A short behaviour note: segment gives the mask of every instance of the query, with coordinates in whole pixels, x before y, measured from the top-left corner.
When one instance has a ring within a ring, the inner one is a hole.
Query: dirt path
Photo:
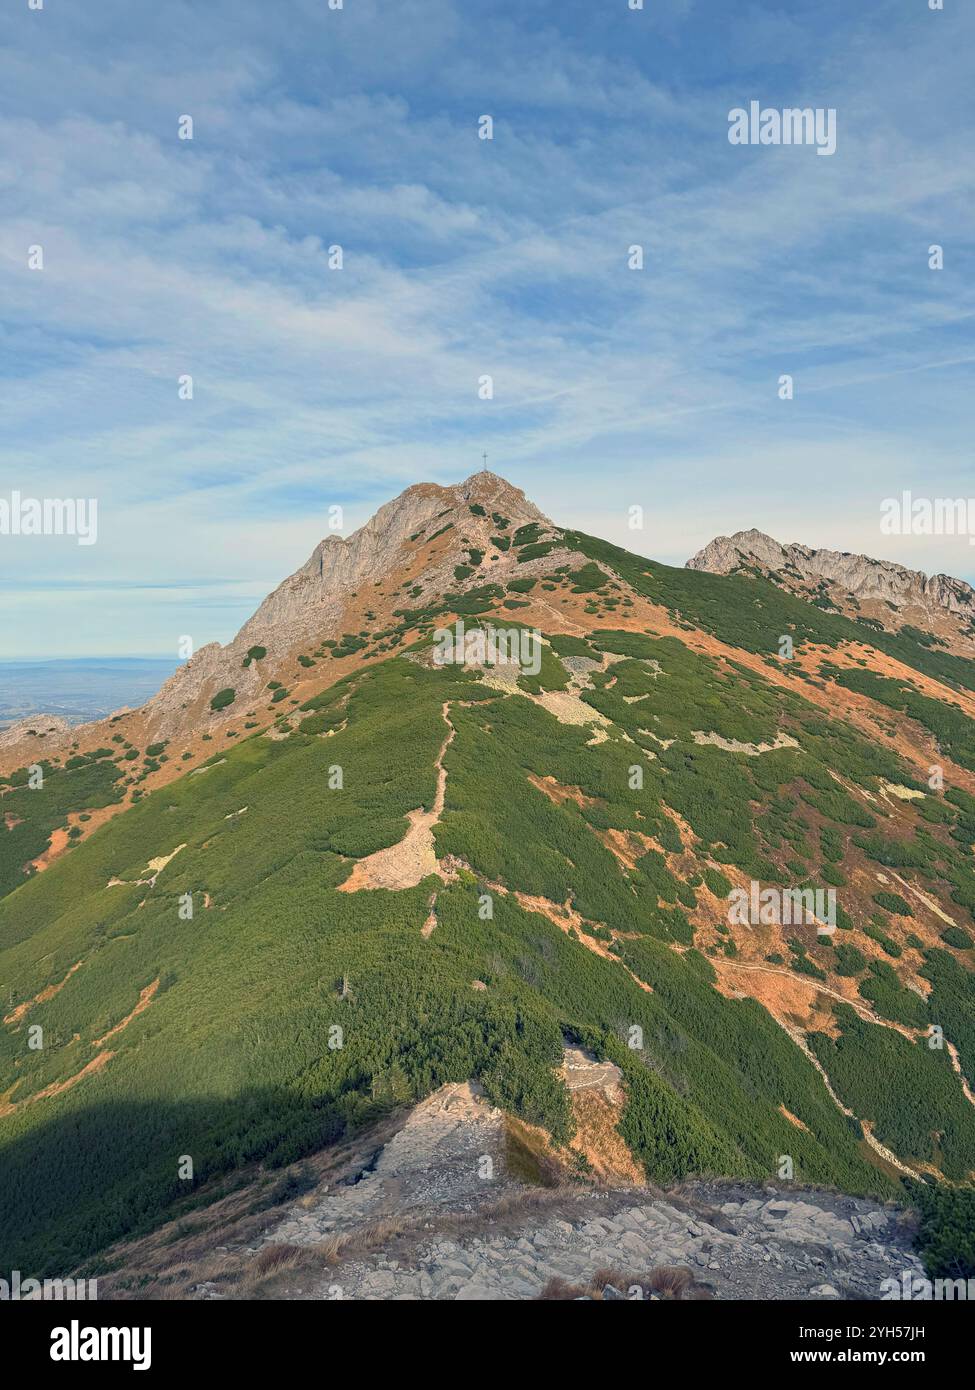
[[[959,1078],[962,1089],[969,1103],[975,1106],[975,1096],[962,1069],[959,1055],[956,1046],[945,1038],[945,1047],[948,1052],[952,1067]]]
[[[848,997],[826,985],[814,980],[808,980],[784,969],[744,962],[722,961],[720,970],[750,972],[783,977],[797,984],[808,984],[809,988],[817,993],[824,994],[849,1006],[862,1018],[872,1024],[897,1032],[913,1043],[926,1039],[928,1035],[924,1029],[913,1028],[882,1017],[860,1000]],[[975,1105],[975,1098],[962,1071],[956,1046],[946,1039],[945,1046],[951,1060],[953,1070],[959,1077],[963,1091],[970,1104]],[[765,1005],[769,1013],[773,1012]]]
[[[574,621],[565,613],[558,612],[548,601],[539,596],[535,601],[535,605],[544,609],[556,620],[557,626],[554,630],[556,634],[568,631],[569,635],[582,636],[587,636],[590,629]]]
[[[828,1094],[835,1105],[845,1116],[857,1119],[863,1131],[865,1142],[877,1155],[904,1175],[919,1179],[922,1175],[904,1163],[872,1134],[869,1122],[863,1121],[843,1103],[833,1088],[827,1072],[809,1045],[802,1030],[788,1023],[771,1011],[767,1010],[772,1017],[800,1049],[822,1078]],[[814,981],[813,987],[851,1006],[863,1017],[869,1021],[894,1030],[914,1041],[923,1035],[920,1030],[911,1030],[887,1020],[882,1019],[871,1010]],[[795,980],[795,976],[786,971],[752,965],[723,962],[724,967],[783,976]],[[963,1088],[970,1103],[973,1098],[963,1078]]]
[[[348,877],[338,888],[341,893],[372,889],[398,890],[414,887],[431,874],[442,874],[436,855],[433,828],[438,822],[444,809],[447,773],[443,758],[456,733],[449,714],[449,702],[443,702],[442,713],[448,731],[436,759],[437,783],[435,798],[429,811],[418,808],[408,813],[409,828],[400,842],[357,861]]]
[[[721,962],[721,970],[737,970],[782,977],[800,985],[804,985],[814,992],[827,995],[849,1006],[863,1018],[871,1023],[897,1031],[913,1042],[921,1034],[921,1030],[913,1029],[892,1020],[883,1019],[858,999],[851,998],[814,979],[797,975],[787,969],[750,963],[726,960]]]
[[[34,1095],[17,1102],[6,1101],[0,1105],[0,1118],[5,1117],[26,1105],[31,1105],[40,1100],[58,1095],[72,1088],[87,1076],[100,1072],[115,1054],[110,1051],[103,1051],[89,1062],[77,1073],[62,1081],[52,1083]]]
[[[879,1157],[905,1175],[919,1180],[923,1176],[905,1164],[888,1148],[875,1138],[870,1129],[869,1124],[855,1115],[854,1111],[843,1103],[833,1088],[827,1072],[808,1044],[804,1035],[801,1031],[790,1026],[781,1019],[771,1015],[803,1053],[816,1070],[820,1074],[827,1092],[834,1104],[846,1117],[858,1119],[866,1143]]]
[[[75,972],[80,968],[83,962],[78,960],[68,971],[62,980],[56,984],[48,986],[31,999],[24,1001],[2,1019],[5,1024],[16,1025],[35,1004],[44,1003],[56,996]]]
[[[131,1021],[149,1007],[160,983],[160,977],[157,976],[155,980],[141,991],[137,1004],[123,1020],[98,1039],[93,1041],[92,1046],[99,1047],[105,1042],[125,1029]]]
[[[566,934],[574,929],[578,941],[593,953],[613,963],[626,972],[637,986],[646,993],[653,993],[651,986],[640,978],[616,955],[603,942],[585,932],[586,922],[569,904],[559,905],[546,898],[515,891],[514,895],[520,907],[527,911],[537,913],[544,916]],[[509,891],[500,884],[488,884],[496,890],[505,893]]]

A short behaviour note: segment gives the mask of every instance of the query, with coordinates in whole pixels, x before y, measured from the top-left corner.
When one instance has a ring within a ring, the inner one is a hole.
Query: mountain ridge
[[[857,553],[814,548],[798,542],[784,544],[754,528],[713,539],[685,563],[689,569],[725,575],[756,567],[765,577],[818,604],[849,613],[851,606],[893,629],[890,612],[929,619],[949,637],[971,638],[975,633],[975,590],[966,582],[943,573],[928,575],[900,564]],[[951,626],[939,621],[946,613],[963,620]],[[835,590],[845,591],[846,603]]]
[[[79,748],[45,759],[43,788],[32,789],[27,765],[14,765],[0,785],[0,991],[0,1132],[17,1260],[83,1260],[130,1230],[148,1228],[242,1172],[288,1165],[447,1083],[478,1083],[492,1105],[544,1135],[545,1153],[587,1172],[572,1138],[581,1124],[558,1068],[569,1044],[618,1069],[622,1102],[611,1129],[651,1182],[709,1173],[763,1182],[788,1155],[799,1179],[893,1199],[906,1179],[951,1185],[968,1181],[975,1144],[975,869],[975,662],[905,635],[865,628],[748,573],[726,576],[668,567],[547,521],[458,496],[422,492],[402,504],[392,577],[370,572],[379,540],[361,541],[365,595],[301,607],[344,632],[327,638],[320,627],[273,664],[241,640],[229,657],[252,682],[221,709],[203,709],[202,730],[152,742],[144,711],[74,733]],[[468,625],[523,625],[542,634],[538,666],[477,656],[438,665],[434,634],[459,617]],[[734,921],[728,903],[755,888],[775,894],[835,891],[836,932],[822,934],[823,917]],[[173,1155],[196,1155],[193,1184],[174,1182]],[[43,1154],[57,1153],[61,1183],[39,1189]],[[50,1045],[35,1053],[24,1044],[37,1023]]]
[[[335,599],[336,595],[367,582],[384,578],[399,564],[402,547],[429,521],[469,509],[464,523],[479,541],[488,541],[485,531],[498,530],[488,517],[480,518],[468,512],[471,505],[479,505],[523,524],[534,521],[549,527],[551,523],[521,492],[496,474],[481,470],[459,484],[448,486],[426,483],[412,485],[378,509],[366,523],[347,538],[327,536],[315,548],[308,560],[268,596],[238,633],[233,643],[264,631],[267,625],[293,622],[296,606],[291,600],[291,590],[314,589],[311,605],[303,592],[301,608]]]
[[[148,741],[211,729],[233,716],[224,710],[207,710],[207,702],[226,681],[246,700],[258,698],[263,675],[274,677],[312,635],[335,637],[342,625],[349,593],[367,584],[380,585],[385,578],[408,576],[417,596],[446,593],[453,585],[453,572],[473,550],[502,565],[494,575],[480,563],[481,578],[492,581],[515,572],[507,556],[492,550],[491,536],[497,529],[490,514],[506,508],[520,525],[536,523],[551,535],[564,534],[517,488],[495,473],[482,469],[458,484],[414,483],[384,504],[349,537],[325,536],[306,561],[271,591],[228,643],[211,642],[200,647],[139,710],[113,711],[113,715],[142,715]],[[932,621],[934,639],[956,653],[968,654],[975,631],[975,588],[947,574],[928,575],[896,563],[854,553],[813,548],[797,542],[784,544],[754,528],[713,539],[685,563],[686,569],[720,575],[740,574],[750,567],[789,592],[824,609],[897,632],[909,618]],[[454,516],[442,554],[410,571],[408,550],[418,531],[440,516]],[[60,747],[110,722],[110,718],[89,725],[62,727],[49,718],[46,747]],[[9,764],[2,751],[18,745],[44,715],[25,718],[0,741],[0,768]],[[271,671],[260,663],[243,665],[251,645],[271,656]],[[471,534],[462,542],[455,525],[460,517]],[[959,624],[938,622],[942,612],[962,619]],[[472,505],[483,505],[483,518],[471,512]],[[536,564],[516,573],[533,574]]]

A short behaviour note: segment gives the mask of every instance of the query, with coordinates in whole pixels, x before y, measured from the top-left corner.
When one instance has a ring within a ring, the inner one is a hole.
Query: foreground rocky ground
[[[470,1085],[448,1085],[370,1133],[238,1189],[207,1207],[107,1253],[99,1272],[99,1299],[513,1301],[543,1298],[638,1297],[733,1300],[871,1300],[881,1298],[883,1280],[923,1272],[913,1249],[912,1218],[897,1206],[794,1185],[693,1180],[664,1191],[632,1180],[630,1162],[620,1165],[615,1128],[619,1093],[616,1069],[569,1048],[564,1069],[579,1124],[577,1153],[589,1164],[585,1175],[565,1159],[555,1164],[547,1137],[494,1108]]]
[[[298,1279],[278,1296],[366,1299],[511,1300],[537,1298],[553,1279],[584,1287],[600,1269],[616,1273],[615,1286],[629,1287],[660,1266],[688,1266],[700,1295],[721,1299],[874,1299],[880,1297],[881,1281],[907,1270],[920,1274],[921,1267],[894,1212],[862,1200],[807,1193],[800,1196],[751,1187],[701,1188],[691,1184],[673,1199],[637,1200],[637,1194],[590,1193],[568,1202],[557,1218],[526,1225],[521,1234],[421,1241],[406,1259],[377,1254],[368,1259],[341,1261],[321,1280]],[[299,1239],[308,1229],[299,1219],[280,1229],[278,1236]]]
[[[911,1249],[911,1234],[899,1210],[869,1201],[821,1192],[732,1183],[688,1183],[673,1192],[657,1193],[637,1188],[554,1190],[529,1200],[510,1172],[512,1147],[503,1114],[482,1102],[469,1087],[446,1087],[422,1105],[358,1177],[296,1203],[253,1253],[257,1264],[277,1273],[266,1289],[274,1297],[367,1299],[534,1300],[556,1280],[583,1289],[599,1271],[613,1270],[615,1286],[631,1288],[653,1269],[685,1267],[686,1296],[755,1300],[879,1298],[883,1279],[922,1269]],[[217,1284],[197,1289],[197,1296],[221,1296]],[[360,1255],[362,1245],[379,1245]]]

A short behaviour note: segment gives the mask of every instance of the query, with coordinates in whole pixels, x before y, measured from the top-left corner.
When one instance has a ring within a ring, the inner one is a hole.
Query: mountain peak
[[[518,497],[524,498],[524,492],[517,488],[502,476],[484,468],[473,473],[458,486],[464,496],[507,494]]]
[[[687,561],[686,568],[727,575],[745,568],[758,569],[769,578],[805,598],[813,598],[819,606],[829,605],[852,616],[860,614],[890,626],[892,613],[898,614],[898,623],[923,618],[928,625],[950,624],[941,635],[953,637],[960,618],[965,625],[975,620],[975,590],[965,582],[944,574],[928,575],[893,562],[861,554],[814,548],[796,542],[784,544],[754,528],[717,537]]]
[[[303,565],[281,582],[265,599],[227,647],[203,647],[188,666],[179,669],[151,703],[155,732],[212,717],[205,704],[215,688],[233,688],[243,699],[254,699],[269,674],[247,659],[249,650],[261,650],[273,665],[310,638],[334,640],[343,634],[396,624],[395,609],[438,600],[465,581],[473,585],[504,582],[527,573],[509,539],[520,529],[534,523],[540,533],[555,532],[554,524],[508,480],[488,470],[479,470],[455,485],[421,482],[407,487],[347,537],[333,532],[321,540]]]
[[[378,580],[399,562],[404,544],[413,543],[429,520],[457,512],[466,533],[497,529],[496,517],[519,526],[532,521],[551,526],[547,517],[505,478],[482,469],[460,483],[446,486],[427,482],[413,484],[379,508],[365,524],[346,538],[333,535],[322,540],[304,566],[285,585],[302,575],[324,576],[333,570],[340,585],[348,588],[366,580]],[[470,537],[474,541],[487,541],[487,534]],[[483,518],[472,508],[481,508]]]
[[[432,498],[441,500],[441,506],[468,504],[474,502],[486,505],[490,503],[496,510],[505,507],[514,509],[520,517],[524,515],[536,520],[547,520],[540,511],[525,495],[523,491],[500,475],[485,468],[471,474],[460,483],[445,485],[424,482],[411,485],[389,503],[386,507],[397,508],[405,499],[422,498]],[[382,507],[376,516],[383,515]]]

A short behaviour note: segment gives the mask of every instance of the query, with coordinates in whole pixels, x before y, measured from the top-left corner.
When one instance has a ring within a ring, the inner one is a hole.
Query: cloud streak
[[[99,498],[101,538],[84,570],[52,540],[41,554],[0,545],[0,581],[40,571],[78,596],[64,622],[39,590],[18,586],[2,654],[173,651],[180,632],[225,640],[247,615],[253,594],[224,590],[225,575],[253,571],[256,595],[299,565],[320,538],[331,502],[347,507],[347,531],[408,482],[465,477],[486,447],[492,463],[558,518],[586,523],[598,497],[602,533],[675,563],[719,532],[756,524],[813,543],[868,549],[880,497],[901,489],[955,496],[970,446],[973,183],[967,61],[975,25],[966,12],[905,16],[893,5],[862,18],[837,1],[739,9],[702,2],[616,14],[582,3],[471,7],[440,0],[391,6],[357,0],[338,12],[301,0],[273,13],[251,1],[166,6],[157,16],[107,0],[80,9],[19,15],[0,65],[0,181],[9,210],[0,240],[0,283],[7,324],[0,339],[0,465],[10,488]],[[726,141],[729,108],[778,98],[837,107],[840,145],[828,161],[805,149],[736,149]],[[925,565],[972,577],[972,550],[932,546]],[[633,502],[655,518],[645,539],[622,531]],[[78,633],[81,596],[117,587]],[[929,243],[946,245],[945,271],[927,269]],[[779,374],[795,376],[795,401],[777,399]],[[27,247],[44,245],[44,272],[27,270]],[[494,114],[495,140],[477,140],[477,118]],[[176,139],[180,115],[193,115],[194,140]],[[627,269],[630,245],[644,246],[644,270]],[[494,377],[494,401],[477,399],[481,375]],[[177,379],[192,374],[193,400],[179,400]],[[333,245],[343,246],[344,269],[328,268]],[[140,576],[141,589],[117,586],[118,575]]]

